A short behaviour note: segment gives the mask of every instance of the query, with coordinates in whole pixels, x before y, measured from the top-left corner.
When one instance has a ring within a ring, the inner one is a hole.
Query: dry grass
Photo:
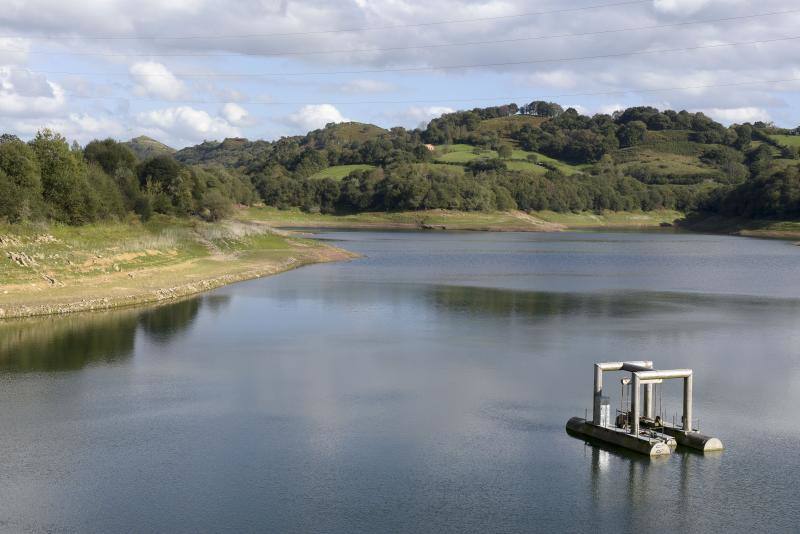
[[[32,315],[114,307],[183,296],[235,281],[270,274],[312,262],[347,258],[347,254],[334,248],[287,236],[262,224],[246,221],[228,221],[214,224],[161,218],[146,224],[110,223],[77,227],[31,225],[23,226],[0,226],[0,317]]]

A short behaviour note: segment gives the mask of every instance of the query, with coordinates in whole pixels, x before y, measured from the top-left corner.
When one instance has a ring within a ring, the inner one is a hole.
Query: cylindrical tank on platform
[[[602,396],[600,404],[600,426],[605,427],[610,427],[612,424],[610,399],[606,396]]]

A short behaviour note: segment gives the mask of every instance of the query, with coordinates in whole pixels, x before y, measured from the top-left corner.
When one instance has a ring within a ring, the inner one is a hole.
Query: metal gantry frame
[[[640,412],[644,413],[645,418],[654,419],[655,404],[654,400],[654,384],[660,383],[666,379],[683,379],[683,404],[682,427],[684,433],[692,432],[692,369],[654,370],[652,361],[634,361],[632,362],[613,362],[595,363],[594,368],[594,386],[592,423],[599,426],[601,418],[601,405],[603,389],[603,373],[607,371],[625,371],[631,373],[631,392],[630,396],[631,414],[629,425],[631,434],[638,437],[640,430]],[[643,411],[640,407],[641,386],[644,386]]]

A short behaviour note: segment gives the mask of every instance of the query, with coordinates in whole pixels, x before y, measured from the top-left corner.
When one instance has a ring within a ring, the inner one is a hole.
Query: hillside
[[[725,126],[700,113],[635,107],[609,115],[586,116],[551,102],[533,102],[520,106],[514,104],[449,113],[434,119],[423,129],[386,128],[354,122],[331,124],[302,136],[285,137],[275,141],[228,138],[175,151],[160,142],[142,136],[120,145],[109,139],[90,143],[83,151],[70,151],[65,139],[52,133],[26,144],[7,135],[0,149],[9,153],[0,162],[0,188],[7,192],[0,202],[0,218],[10,222],[45,216],[75,225],[134,212],[147,219],[152,213],[201,216],[211,221],[231,212],[234,204],[249,205],[258,200],[269,206],[330,214],[423,210],[555,212],[562,213],[645,211],[709,212],[734,218],[789,219],[800,218],[800,168],[798,132],[763,123]],[[63,154],[56,163],[66,174],[52,173],[52,154]],[[80,171],[79,180],[65,181],[71,167]],[[78,159],[100,165],[82,167]]]
[[[386,129],[374,125],[351,122],[329,125],[322,129],[272,142],[237,139],[206,143],[179,151],[175,157],[185,164],[219,164],[246,172],[268,205],[319,210],[328,213],[374,210],[442,209],[473,210],[507,209],[571,211],[640,210],[713,211],[738,216],[800,213],[790,194],[776,211],[772,195],[757,188],[755,204],[744,206],[743,191],[757,181],[787,174],[797,176],[797,131],[782,130],[763,123],[724,126],[699,113],[636,107],[612,115],[585,116],[554,103],[534,102],[520,107],[514,104],[449,113],[431,121],[424,130]]]
[[[158,141],[146,136],[139,136],[128,141],[123,144],[129,148],[136,156],[140,160],[145,160],[158,155],[170,155],[175,154],[176,150]]]
[[[264,141],[252,141],[242,138],[227,138],[221,142],[213,141],[207,141],[199,145],[178,150],[174,155],[177,160],[187,165],[204,164],[217,164],[233,168],[254,169],[262,161],[268,157],[272,147],[271,143]]]

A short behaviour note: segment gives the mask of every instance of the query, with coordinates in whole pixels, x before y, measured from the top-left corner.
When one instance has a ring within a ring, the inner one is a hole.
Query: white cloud
[[[703,110],[703,112],[716,120],[726,124],[761,121],[770,122],[770,114],[764,109],[756,107],[740,107],[738,108],[712,108]]]
[[[196,143],[205,140],[219,139],[227,137],[241,137],[241,131],[224,118],[211,116],[206,111],[198,110],[188,106],[173,107],[137,113],[135,117],[137,125],[146,133],[161,140],[178,145]]]
[[[554,70],[550,71],[544,71],[528,76],[528,82],[533,85],[542,85],[550,87],[566,89],[573,88],[577,86],[579,82],[579,77],[575,72],[567,70]]]
[[[747,0],[654,0],[653,5],[656,11],[670,14],[685,15],[695,13],[704,9],[715,7],[721,10],[731,9],[736,6],[749,3]]]
[[[420,107],[412,106],[400,114],[399,114],[398,118],[404,122],[404,124],[415,127],[419,126],[422,127],[426,126],[432,119],[447,113],[451,113],[455,111],[453,108],[441,106]]]
[[[158,97],[169,100],[176,100],[182,97],[186,94],[186,89],[182,81],[177,78],[165,65],[155,62],[138,62],[131,66],[129,70],[132,77],[138,84],[135,89],[136,94]]]
[[[0,37],[0,64],[24,64],[28,58],[28,52],[30,48],[30,41],[26,39],[11,37]]]
[[[70,112],[95,117],[111,116],[121,123],[133,122],[144,105],[131,98],[132,119],[122,103],[133,95],[169,100],[175,106],[188,99],[241,104],[264,100],[300,102],[293,109],[264,107],[262,136],[275,121],[296,132],[345,118],[337,109],[295,110],[305,103],[333,101],[333,94],[366,95],[396,91],[398,100],[519,95],[518,103],[542,98],[562,102],[578,99],[547,95],[582,93],[580,102],[593,111],[612,103],[625,107],[667,100],[675,109],[760,109],[784,126],[795,126],[800,120],[800,97],[796,86],[774,83],[680,90],[674,88],[796,78],[797,54],[786,42],[631,56],[625,52],[701,46],[710,43],[759,40],[765,35],[795,36],[800,14],[785,14],[639,31],[625,31],[587,36],[523,40],[532,37],[566,33],[588,33],[612,29],[656,26],[686,21],[753,15],[753,3],[746,0],[656,0],[640,4],[538,16],[505,16],[534,11],[531,0],[442,0],[435,5],[436,13],[459,13],[457,18],[504,17],[475,24],[420,25],[432,20],[432,3],[421,0],[354,0],[349,2],[265,0],[220,3],[209,0],[177,0],[168,4],[154,0],[134,2],[87,0],[78,3],[53,0],[13,0],[9,9],[0,10],[0,21],[7,35],[32,36],[1,40],[0,65],[82,72],[108,72],[128,68],[130,78],[92,76],[85,80],[57,78],[57,84],[45,76],[23,91],[26,80],[15,80],[11,89],[0,69],[0,114],[25,119],[68,121]],[[382,121],[381,126],[415,126],[446,110],[421,103],[412,110],[401,104],[347,108],[349,118]],[[358,27],[382,27],[399,25],[411,26],[383,31],[311,34],[298,39],[267,35]],[[237,119],[234,111],[222,108],[208,119],[221,121],[216,129],[247,128],[252,116]],[[313,72],[345,71],[362,73],[351,77],[249,77],[266,72]],[[759,0],[757,13],[778,12],[794,4],[789,0]],[[410,74],[401,69],[507,63],[488,68],[424,70]],[[174,73],[183,71],[249,75],[182,79]],[[231,35],[233,39],[134,39],[140,36],[204,36]],[[243,59],[205,58],[204,54],[247,54]],[[581,62],[546,60],[620,54]],[[88,55],[40,56],[43,49]],[[488,45],[441,46],[445,44],[505,40]],[[198,54],[191,58],[160,59],[160,54]],[[53,35],[41,50],[34,36]],[[123,37],[109,40],[80,39],[100,35]],[[95,58],[91,53],[122,55]],[[399,71],[378,75],[383,68]],[[97,98],[119,96],[119,101]],[[124,60],[128,53],[140,59]]]
[[[246,126],[251,125],[255,122],[247,110],[240,105],[235,103],[226,103],[221,110],[221,115],[231,124],[237,126]]]
[[[306,105],[284,119],[285,122],[297,128],[303,133],[324,127],[328,123],[350,122],[350,119],[344,117],[338,109],[332,105],[328,104],[320,104],[318,105]]]
[[[0,116],[42,116],[54,113],[60,110],[65,102],[65,95],[61,86],[48,80],[45,76],[25,70],[0,66]]]
[[[703,8],[710,3],[710,0],[654,0],[654,6],[657,11],[673,14],[685,14],[695,12]]]
[[[109,137],[122,139],[126,136],[127,130],[119,121],[109,116],[99,116],[82,113],[72,113],[65,117],[44,119],[21,119],[12,123],[13,129],[24,137],[32,137],[37,131],[48,128],[61,134],[70,140],[76,140],[84,145],[94,139],[101,139]]]
[[[617,111],[624,110],[627,106],[620,104],[609,104],[607,105],[603,105],[598,108],[598,113],[611,115]]]
[[[389,92],[395,89],[394,85],[383,81],[367,79],[357,79],[344,84],[337,88],[341,92],[351,94],[368,94]]]

